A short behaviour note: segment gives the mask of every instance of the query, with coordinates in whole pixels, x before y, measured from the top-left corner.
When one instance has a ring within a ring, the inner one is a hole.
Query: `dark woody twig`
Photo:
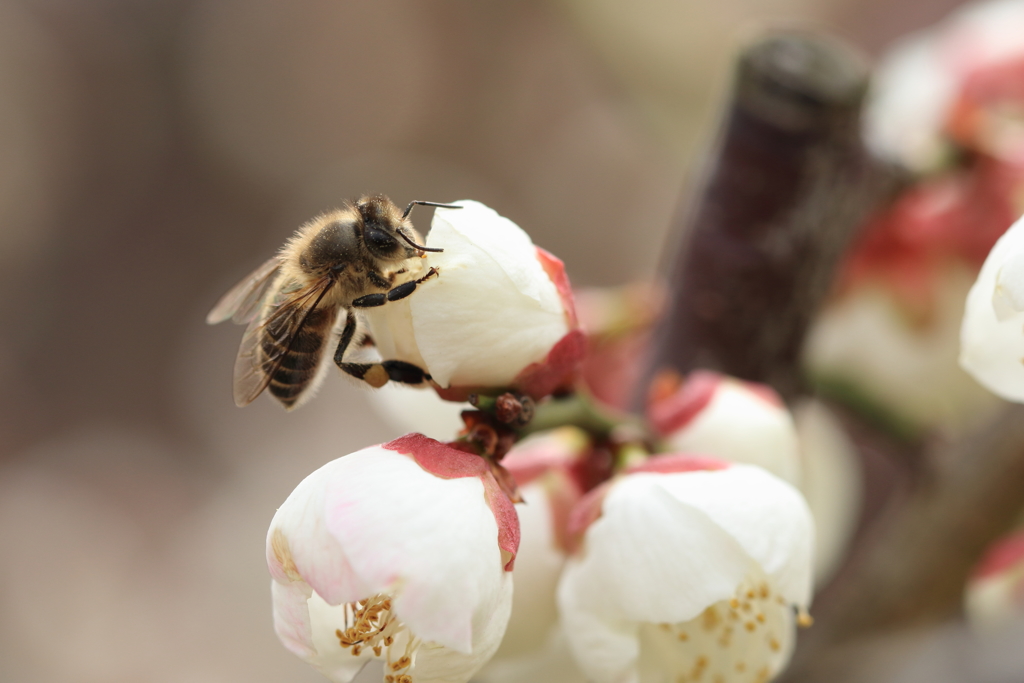
[[[685,240],[670,273],[669,314],[658,333],[651,373],[667,366],[683,373],[698,367],[716,369],[744,378],[771,384],[788,398],[797,393],[801,385],[799,358],[805,332],[829,288],[839,257],[877,195],[860,140],[859,112],[867,84],[866,68],[856,56],[834,41],[806,34],[781,34],[756,43],[741,56],[719,143],[711,158],[706,181],[675,232]]]

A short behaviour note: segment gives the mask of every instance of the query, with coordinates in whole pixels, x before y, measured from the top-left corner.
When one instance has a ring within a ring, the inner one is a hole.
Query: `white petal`
[[[970,3],[934,27],[907,36],[885,55],[875,71],[865,115],[865,139],[876,154],[920,172],[935,169],[947,153],[943,130],[953,100],[967,75],[981,67],[1018,58],[1024,53],[1024,42],[1021,38],[1021,28],[1024,24],[1024,4],[1017,0]]]
[[[393,594],[394,611],[417,636],[467,654],[472,651],[473,616],[481,604],[491,601],[501,589],[504,571],[497,542],[498,530],[494,516],[485,499],[482,481],[475,477],[442,480],[426,472],[411,458],[387,449],[373,447],[340,459],[336,474],[327,487],[325,503],[328,530],[344,550],[354,572],[369,590],[354,600],[378,593]]]
[[[496,657],[514,657],[542,648],[557,620],[555,593],[561,570],[566,558],[565,551],[559,547],[555,532],[555,518],[545,482],[542,478],[522,487],[520,491],[526,503],[515,507],[520,523],[521,537],[514,570],[516,587],[509,624]]]
[[[992,392],[1004,398],[1020,402],[1024,400],[1024,312],[1016,312],[1014,302],[1020,292],[1017,256],[1024,254],[1024,222],[1018,221],[998,241],[987,258],[968,296],[961,331],[960,365]],[[1001,294],[999,277],[1004,265],[1009,267],[1005,281],[1009,288]],[[997,294],[1002,300],[999,318],[994,301]]]
[[[311,628],[307,603],[311,590],[305,582],[297,581],[285,584],[272,580],[271,591],[275,632],[288,650],[300,657],[307,660],[316,654]]]
[[[369,392],[369,399],[378,414],[400,434],[419,433],[440,441],[448,441],[454,439],[463,426],[461,411],[472,409],[469,404],[442,400],[434,391],[406,386],[394,383],[388,383],[379,389]]]
[[[593,593],[588,588],[589,582],[586,575],[591,570],[579,562],[570,560],[565,569],[558,591],[558,602],[563,625],[569,646],[578,665],[593,683],[631,683],[636,681],[635,668],[640,652],[639,635],[640,627],[638,623],[593,611]]]
[[[462,653],[431,642],[421,642],[415,646],[412,668],[408,672],[417,683],[465,683],[489,660],[500,643],[511,606],[512,594],[512,575],[505,572],[498,591],[480,605],[473,624],[473,652]],[[370,647],[363,648],[358,656],[352,654],[352,650],[340,648],[334,630],[346,628],[344,606],[330,606],[314,593],[307,604],[318,654],[307,661],[316,669],[336,683],[348,683],[371,659],[388,659],[387,651],[376,657]],[[410,637],[418,638],[417,634],[399,631],[391,648],[391,661],[397,660],[410,643]]]
[[[709,455],[734,462],[758,465],[797,486],[800,481],[800,458],[798,440],[792,417],[784,406],[775,404],[751,391],[739,382],[726,378],[718,385],[710,402],[691,421],[668,437],[668,445],[679,452]]]
[[[538,260],[536,247],[519,227],[478,202],[461,201],[462,209],[437,209],[427,244],[445,251],[429,254],[426,265],[438,268],[439,276],[422,283],[411,297],[363,312],[382,358],[408,361],[426,369],[440,386],[500,386],[509,384],[528,364],[543,361],[553,346],[569,332],[569,321],[557,288]]]
[[[473,623],[473,650],[469,653],[463,653],[447,648],[436,647],[426,643],[418,650],[412,676],[417,683],[465,683],[485,664],[490,660],[501,643],[512,607],[513,593],[513,577],[511,572],[503,572],[500,578],[498,589],[489,595],[489,599],[479,604]]]
[[[431,246],[444,246],[458,243],[457,235],[478,249],[506,274],[518,291],[536,301],[543,310],[552,313],[563,313],[561,301],[536,256],[536,248],[525,231],[513,222],[481,203],[469,200],[454,202],[463,209],[436,209],[429,237]],[[438,254],[436,264],[443,265],[446,261]]]
[[[838,567],[846,552],[859,518],[863,495],[863,475],[857,451],[842,427],[828,409],[818,401],[810,400],[802,403],[793,410],[800,439],[803,462],[803,483],[801,488],[813,516],[816,530],[814,568],[816,586],[823,586]]]
[[[305,478],[289,496],[274,516],[268,534],[267,548],[268,562],[275,581],[284,584],[295,581],[304,582],[332,604],[356,601],[375,594],[374,586],[365,582],[350,566],[346,554],[337,540],[328,532],[324,512],[326,488],[335,477],[346,477],[343,458],[328,463]],[[375,447],[372,452],[381,450]]]
[[[382,360],[399,360],[411,363],[422,368],[426,368],[426,364],[420,352],[414,332],[410,302],[413,296],[394,302],[390,302],[383,306],[364,310],[362,314],[367,322],[374,345]],[[419,286],[414,294],[418,297],[426,287],[426,284]]]
[[[998,270],[996,280],[996,290],[993,303],[998,319],[1002,321],[1024,311],[1024,251],[1013,254],[1007,259]]]
[[[543,360],[552,346],[568,332],[568,325],[557,290],[537,261],[535,248],[524,254],[517,247],[518,239],[511,239],[508,253],[486,251],[448,222],[439,218],[430,232],[428,244],[443,246],[445,253],[431,255],[430,263],[440,268],[440,276],[426,283],[409,301],[417,343],[427,367],[434,378],[440,385],[478,385],[499,386],[511,382],[521,370],[531,363]],[[523,232],[509,222],[508,232],[517,235]],[[495,231],[507,224],[491,222]]]
[[[573,584],[571,591],[589,611],[634,622],[677,622],[690,620],[709,605],[732,596],[736,587],[750,569],[752,561],[737,542],[707,515],[666,489],[663,481],[679,475],[633,474],[614,484],[603,502],[601,515],[586,531],[583,550],[579,558],[571,560],[563,576],[560,597],[569,581]]]
[[[810,511],[801,494],[791,485],[755,466],[735,465],[725,470],[692,472],[672,475],[651,475],[639,474],[632,477],[653,477],[658,485],[674,497],[706,515],[712,522],[730,535],[763,570],[787,601],[806,607],[811,598],[814,525]],[[659,619],[674,622],[684,619]]]

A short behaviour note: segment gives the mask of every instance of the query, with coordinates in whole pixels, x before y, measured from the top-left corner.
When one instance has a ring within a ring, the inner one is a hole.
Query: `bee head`
[[[383,195],[363,197],[356,203],[356,207],[363,219],[363,242],[372,256],[378,259],[388,261],[400,261],[421,255],[422,251],[416,247],[410,235],[414,235],[411,224],[402,214],[399,208]]]

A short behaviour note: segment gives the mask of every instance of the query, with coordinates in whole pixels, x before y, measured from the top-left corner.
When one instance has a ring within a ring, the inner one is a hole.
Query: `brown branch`
[[[861,145],[859,114],[868,78],[861,60],[835,41],[807,34],[781,34],[764,39],[747,49],[739,60],[732,94],[717,147],[711,157],[707,179],[678,228],[683,240],[670,275],[669,313],[657,334],[651,374],[666,366],[684,373],[697,367],[717,369],[741,377],[771,384],[791,398],[801,387],[799,358],[807,327],[829,289],[837,263],[850,238],[879,196],[878,173],[872,173]]]

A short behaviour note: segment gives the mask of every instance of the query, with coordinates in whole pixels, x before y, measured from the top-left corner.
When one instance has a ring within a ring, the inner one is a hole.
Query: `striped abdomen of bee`
[[[283,404],[289,408],[293,407],[306,390],[314,384],[327,366],[322,362],[328,349],[339,310],[334,307],[318,307],[306,312],[302,324],[296,333],[291,335],[294,325],[286,318],[272,315],[264,326],[260,341],[260,366],[269,378],[268,390]]]

